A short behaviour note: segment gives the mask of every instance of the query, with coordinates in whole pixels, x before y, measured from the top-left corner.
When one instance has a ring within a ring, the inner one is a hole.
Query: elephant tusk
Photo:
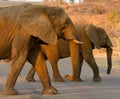
[[[84,43],[79,41],[75,39],[73,40],[75,43],[82,44]]]

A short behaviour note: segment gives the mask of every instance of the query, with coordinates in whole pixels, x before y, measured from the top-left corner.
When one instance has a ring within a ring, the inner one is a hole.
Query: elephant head
[[[112,54],[112,44],[107,34],[104,29],[103,29],[99,27],[97,27],[91,24],[89,24],[86,28],[86,32],[88,36],[88,37],[91,42],[94,48],[95,47],[99,49],[102,48],[106,48],[107,50],[107,59],[108,67],[107,74],[111,74],[110,73],[112,66],[111,58]]]
[[[18,20],[21,25],[21,27],[33,36],[38,38],[49,44],[56,44],[57,40],[57,36],[59,38],[64,37],[64,39],[78,41],[76,38],[76,31],[74,26],[70,18],[69,17],[62,8],[58,7],[38,6],[40,5],[28,5],[27,7],[25,6],[24,10],[22,10],[19,14]]]

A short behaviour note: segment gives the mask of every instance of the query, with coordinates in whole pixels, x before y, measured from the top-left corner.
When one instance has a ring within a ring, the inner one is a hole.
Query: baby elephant
[[[80,77],[81,69],[83,61],[83,59],[89,64],[93,71],[93,80],[97,82],[100,81],[101,81],[101,79],[99,75],[99,72],[98,67],[95,61],[92,51],[95,47],[99,49],[102,48],[106,48],[107,50],[107,57],[108,67],[107,74],[111,74],[110,73],[112,65],[111,59],[112,51],[112,44],[104,29],[95,26],[91,24],[75,24],[77,31],[78,32],[77,37],[79,37],[83,43],[84,44],[79,45],[79,66],[73,66],[73,72],[72,76],[67,75],[64,77],[68,80],[75,81],[82,81],[82,79]],[[53,72],[54,80],[57,81],[64,81],[64,80],[61,76],[58,69],[57,63],[59,59],[64,58],[70,57],[70,53],[71,54],[69,49],[69,45],[68,41],[62,40],[64,39],[59,39],[58,43],[55,45],[40,45],[42,50],[42,52],[45,58],[49,60],[51,64]],[[34,75],[35,71],[32,67],[28,74],[26,78],[29,81],[34,81]],[[75,54],[77,53],[73,50],[72,53]],[[78,61],[77,59],[76,61]]]

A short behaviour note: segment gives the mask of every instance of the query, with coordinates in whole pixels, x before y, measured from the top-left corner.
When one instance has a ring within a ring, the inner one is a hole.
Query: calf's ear
[[[86,29],[85,30],[89,39],[94,45],[96,48],[100,49],[100,41],[99,36],[96,30],[97,29],[94,25],[90,24],[86,27]]]

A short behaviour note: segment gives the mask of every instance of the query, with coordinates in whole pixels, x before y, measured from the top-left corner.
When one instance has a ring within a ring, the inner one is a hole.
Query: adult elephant
[[[57,90],[51,85],[50,80],[46,66],[45,60],[41,51],[40,44],[56,44],[58,38],[64,37],[64,39],[69,40],[69,42],[70,46],[75,45],[75,49],[77,49],[77,44],[73,41],[77,41],[75,34],[76,34],[76,30],[71,20],[62,8],[56,7],[51,7],[39,5],[23,4],[22,5],[14,6],[10,7],[0,8],[0,59],[3,59],[7,58],[12,57],[12,61],[9,73],[7,79],[5,88],[2,92],[3,95],[10,95],[17,94],[17,92],[14,88],[17,79],[19,74],[23,67],[27,59],[33,66],[38,74],[38,75],[41,80],[43,86],[43,90],[42,93],[45,94],[56,94]]]
[[[76,81],[83,81],[80,78],[81,69],[83,61],[83,58],[89,64],[93,71],[94,77],[93,75],[93,80],[96,81],[100,81],[101,79],[99,75],[99,72],[98,67],[93,56],[92,49],[96,48],[95,47],[99,49],[100,48],[106,48],[107,50],[107,54],[108,68],[107,73],[109,74],[111,70],[112,64],[111,60],[112,50],[112,44],[104,29],[95,26],[91,24],[76,24],[75,26],[78,32],[77,37],[79,37],[83,43],[82,45],[79,45],[79,56],[80,54],[79,62],[79,66],[77,65],[73,65],[73,72],[72,76],[66,75],[65,78],[69,80]],[[62,58],[70,57],[70,53],[68,41],[62,40],[64,39],[59,39],[57,44],[55,45],[41,45],[42,52],[43,52],[45,57],[50,61],[52,67],[54,79],[56,81],[64,81],[64,80],[61,76],[58,69],[57,64],[58,60]],[[34,75],[35,71],[32,67],[28,74],[26,78],[29,81],[34,81]],[[78,54],[74,49],[73,51],[74,55]],[[55,52],[53,53],[51,55],[51,52]],[[78,61],[77,59],[76,62]]]

